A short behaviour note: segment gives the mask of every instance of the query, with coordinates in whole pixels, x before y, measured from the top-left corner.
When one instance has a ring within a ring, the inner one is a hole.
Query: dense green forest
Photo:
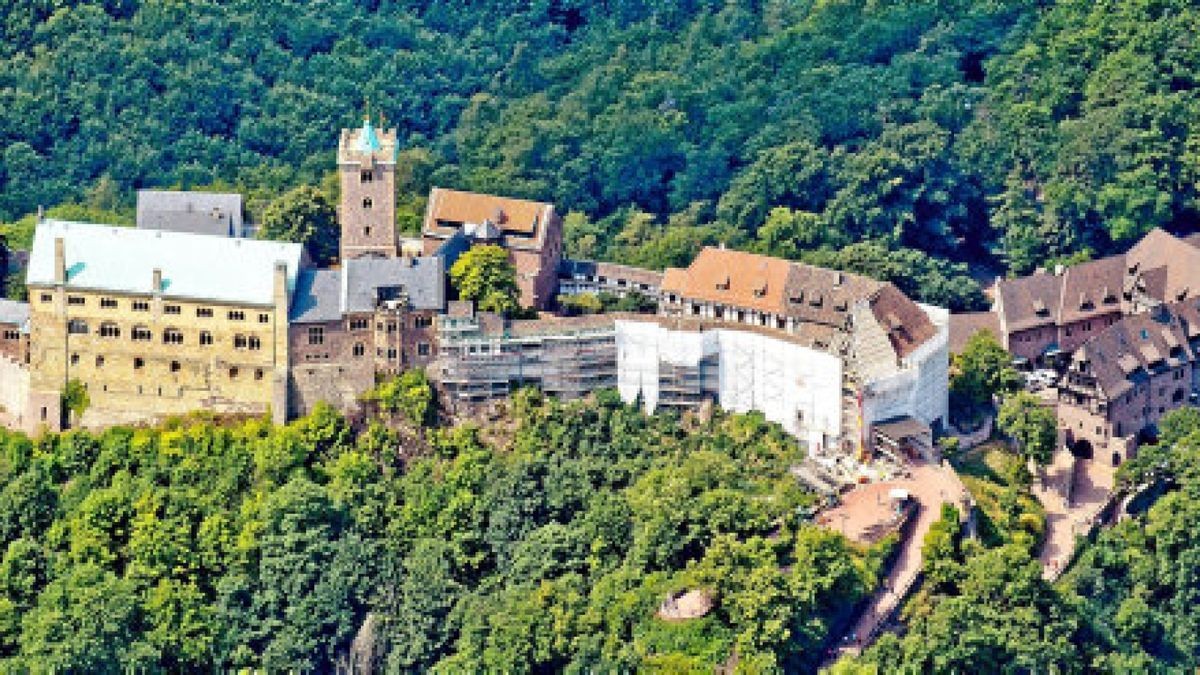
[[[0,432],[0,665],[4,672],[208,672],[260,667],[269,672],[326,672],[357,657],[393,672],[703,672],[732,659],[750,672],[812,669],[832,626],[874,585],[888,547],[865,551],[803,520],[815,500],[786,470],[800,452],[795,442],[757,416],[719,416],[706,422],[643,414],[606,392],[590,403],[560,404],[526,391],[515,396],[505,422],[483,428],[426,426],[432,412],[428,385],[411,373],[368,396],[400,422],[390,428],[376,421],[358,434],[326,407],[283,428],[256,420],[229,425],[193,418],[152,429],[115,428],[98,434],[74,432],[37,438]],[[709,594],[716,606],[703,618],[668,623],[654,615],[668,595],[691,589]]]
[[[382,414],[357,432],[327,407],[281,428],[262,421],[177,420],[158,427],[28,437],[0,431],[0,670],[7,672],[208,672],[260,667],[268,672],[321,672],[356,663],[388,672],[711,672],[722,664],[742,673],[813,672],[855,603],[877,588],[893,539],[866,550],[806,521],[815,501],[787,471],[801,450],[759,415],[647,416],[605,391],[589,402],[561,404],[528,390],[514,396],[502,421],[482,426],[438,425],[430,390],[421,375],[409,373],[366,397]],[[967,539],[955,508],[947,508],[924,542],[925,583],[904,610],[905,634],[886,635],[861,657],[837,663],[835,673],[1124,672],[1197,668],[1200,662],[1197,610],[1200,480],[1200,412],[1186,409],[1165,419],[1162,441],[1122,471],[1125,484],[1170,487],[1143,513],[1099,535],[1061,582],[1048,584],[1035,557],[1041,523],[1022,460],[997,450],[987,460],[1003,478],[960,464],[959,470],[990,485],[980,498],[981,539]],[[655,615],[663,600],[685,591],[703,592],[713,605],[703,618],[667,621]]]
[[[134,188],[175,186],[242,189],[258,212],[293,185],[327,185],[338,128],[355,124],[365,110],[397,127],[401,138],[401,226],[412,228],[429,185],[437,184],[552,200],[568,213],[568,253],[650,266],[684,263],[701,244],[719,242],[889,277],[920,298],[962,309],[984,302],[967,264],[981,277],[1007,269],[1018,273],[1063,256],[1101,254],[1122,247],[1151,227],[1189,228],[1196,222],[1200,148],[1196,79],[1200,69],[1200,10],[1186,0],[759,0],[735,3],[712,0],[536,0],[471,3],[469,12],[450,0],[216,1],[141,0],[13,0],[0,9],[0,221],[66,202],[127,213]]]

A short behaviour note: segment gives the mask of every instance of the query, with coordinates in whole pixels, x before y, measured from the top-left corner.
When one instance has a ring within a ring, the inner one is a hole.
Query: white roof
[[[302,254],[302,244],[227,238],[186,233],[50,220],[37,225],[28,265],[27,285],[54,285],[54,239],[64,238],[68,288],[143,294],[153,294],[153,271],[160,268],[162,275],[162,293],[163,297],[268,305],[273,302],[274,266],[278,261],[287,264],[288,294],[294,291]]]

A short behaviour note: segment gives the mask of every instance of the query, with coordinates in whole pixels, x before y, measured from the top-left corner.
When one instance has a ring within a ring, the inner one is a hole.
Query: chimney
[[[44,221],[45,214],[45,210],[43,206],[39,204],[37,211],[37,222],[40,223]]]
[[[54,267],[55,283],[59,285],[65,284],[67,280],[66,264],[65,259],[65,240],[61,237],[56,237],[54,241]]]
[[[287,279],[287,264],[281,261],[275,263],[273,278],[273,300],[276,307],[280,309],[285,324],[288,308]]]
[[[159,268],[154,268],[152,274],[152,293],[159,294],[162,290],[162,270]]]
[[[1057,276],[1062,276],[1065,268],[1062,264],[1056,264],[1054,270],[1054,274]]]

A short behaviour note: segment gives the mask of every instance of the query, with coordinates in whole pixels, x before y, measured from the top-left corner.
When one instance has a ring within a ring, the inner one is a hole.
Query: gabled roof
[[[339,321],[342,317],[341,304],[342,272],[337,269],[308,269],[301,272],[298,279],[290,311],[289,321],[299,323],[313,323]]]
[[[37,224],[27,272],[27,284],[48,286],[55,284],[55,239],[63,239],[67,275],[66,287],[123,293],[150,294],[159,291],[165,297],[262,305],[273,304],[275,264],[286,264],[289,291],[294,290],[302,259],[302,244],[229,238],[193,234],[51,220]],[[154,269],[161,270],[162,284],[160,289],[151,288]]]
[[[792,264],[782,259],[722,248],[705,247],[686,269],[669,268],[664,274],[662,290],[667,293],[674,293],[688,298],[771,313],[787,314],[788,282],[792,269]]]
[[[137,210],[136,223],[138,228],[229,237],[244,237],[243,226],[242,199],[241,194],[232,194],[178,191],[139,190],[137,194]]]
[[[1086,361],[1089,372],[1095,376],[1097,387],[1110,400],[1123,395],[1155,368],[1177,367],[1193,359],[1191,352],[1187,347],[1187,321],[1182,319],[1190,313],[1199,317],[1194,306],[1189,309],[1177,304],[1151,311],[1128,316],[1095,335],[1076,351],[1072,358],[1078,364]]]
[[[1053,324],[1057,319],[1062,289],[1062,277],[1039,270],[1033,274],[1013,279],[1003,279],[998,281],[996,288],[1003,312],[1006,329],[1011,332],[1048,324]]]
[[[819,325],[841,329],[847,325],[852,308],[859,302],[868,302],[872,314],[887,334],[898,356],[903,358],[938,332],[924,310],[893,285],[867,277],[756,254],[720,248],[707,247],[684,269],[671,268],[665,271],[662,283],[662,292],[693,300],[758,311],[798,319],[800,327]]]
[[[407,308],[421,310],[442,310],[445,305],[445,271],[440,257],[425,257],[375,258],[360,258],[347,260],[342,267],[341,310],[354,313],[374,311],[380,301],[380,289],[386,294],[392,291],[400,293],[407,298]]]
[[[505,234],[532,236],[543,230],[546,223],[553,217],[554,207],[548,203],[434,187],[431,191],[423,231],[428,234],[439,234],[447,236],[469,224],[477,227],[489,222]]]

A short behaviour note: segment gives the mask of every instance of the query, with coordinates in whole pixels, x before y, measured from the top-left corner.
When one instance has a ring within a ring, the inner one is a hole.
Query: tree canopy
[[[478,310],[510,314],[519,309],[519,292],[516,279],[516,271],[505,250],[498,246],[489,244],[474,246],[462,254],[451,267],[449,273],[450,279],[460,299],[474,301]]]
[[[921,299],[966,309],[986,304],[974,278],[1018,271],[1085,251],[1099,256],[1122,248],[1150,227],[1187,228],[1197,213],[1199,103],[1194,96],[1200,54],[1195,39],[1200,10],[1187,0],[822,2],[681,0],[669,1],[472,3],[469,11],[447,0],[183,3],[158,0],[15,0],[0,10],[0,220],[13,221],[44,206],[73,202],[128,210],[135,187],[214,187],[245,191],[252,216],[295,185],[319,185],[334,168],[337,129],[354,125],[365,111],[399,130],[399,224],[410,229],[432,184],[553,201],[569,220],[568,254],[657,267],[686,262],[701,245],[721,243],[882,274]]]

